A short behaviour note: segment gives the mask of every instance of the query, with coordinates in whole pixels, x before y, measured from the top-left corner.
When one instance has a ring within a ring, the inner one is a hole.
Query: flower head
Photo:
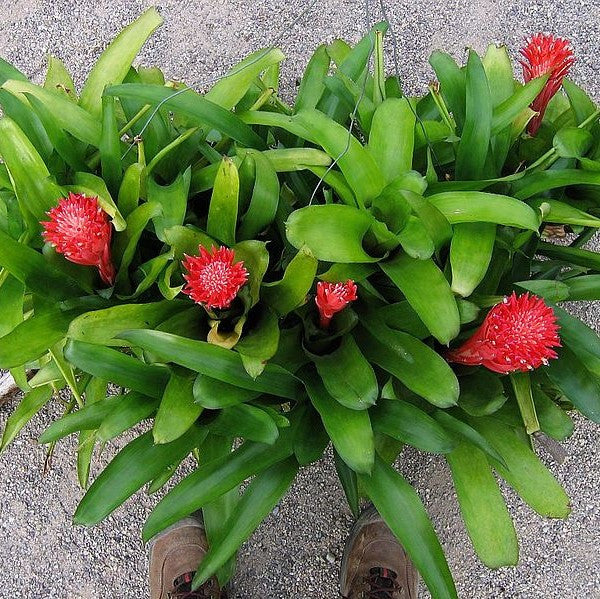
[[[317,282],[317,294],[315,299],[320,317],[320,326],[324,329],[328,328],[332,318],[336,313],[342,310],[352,301],[357,300],[357,287],[354,281],[350,279],[343,283]]]
[[[199,246],[200,256],[186,256],[182,266],[188,271],[183,277],[188,282],[183,292],[190,296],[195,302],[203,305],[206,309],[217,308],[228,308],[243,285],[247,282],[248,272],[241,262],[234,263],[234,251],[223,246],[217,250],[213,245],[210,252],[203,247]]]
[[[575,60],[569,40],[551,35],[539,33],[527,39],[527,44],[521,51],[523,58],[521,62],[525,83],[539,76],[550,74],[549,78],[544,87],[531,105],[531,109],[539,113],[529,122],[528,131],[533,136],[540,127],[546,109],[552,97],[557,93],[561,86],[564,78],[568,73]]]
[[[446,357],[450,361],[468,365],[481,365],[495,372],[506,373],[531,370],[547,364],[549,359],[557,358],[557,353],[551,348],[561,346],[554,311],[537,296],[526,293],[519,296],[514,293],[490,310],[480,328],[462,346],[449,352]]]
[[[106,213],[99,205],[96,197],[90,197],[80,194],[69,193],[68,197],[60,199],[58,205],[48,212],[49,221],[41,223],[44,228],[42,235],[46,242],[54,246],[57,252],[63,254],[66,259],[77,264],[88,266],[96,266],[103,281],[111,286],[114,282],[115,269],[112,263],[110,246],[112,231],[112,226]]]

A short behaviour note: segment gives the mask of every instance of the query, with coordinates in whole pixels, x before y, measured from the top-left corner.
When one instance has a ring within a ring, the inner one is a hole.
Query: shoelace
[[[213,592],[214,592],[212,579],[210,580],[196,590],[191,590],[191,584],[195,572],[190,572],[184,574],[173,581],[175,589],[168,594],[169,599],[209,599],[214,597]]]
[[[386,568],[370,568],[369,576],[365,577],[364,581],[370,588],[366,590],[365,599],[394,599],[394,594],[402,589],[397,580],[397,574],[393,571]]]

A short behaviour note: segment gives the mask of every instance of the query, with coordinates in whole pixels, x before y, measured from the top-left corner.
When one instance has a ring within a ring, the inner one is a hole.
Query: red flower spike
[[[503,374],[519,371],[525,372],[548,364],[548,360],[559,357],[552,348],[561,346],[555,313],[540,297],[526,293],[519,296],[514,293],[509,297],[505,297],[502,303],[497,304],[490,310],[480,328],[462,346],[447,353],[446,358],[450,361],[467,365],[482,365],[492,371]]]
[[[110,246],[112,231],[112,226],[106,213],[99,205],[96,197],[90,197],[80,194],[69,193],[68,198],[61,198],[57,206],[53,208],[47,213],[51,220],[40,223],[44,228],[42,235],[45,241],[49,243],[69,261],[86,266],[96,266],[103,281],[109,285],[114,284],[115,274],[115,269],[112,263]]]
[[[317,294],[315,299],[320,317],[320,325],[322,329],[327,329],[334,315],[345,308],[350,302],[357,299],[357,287],[354,281],[350,279],[343,283],[317,282]]]
[[[183,276],[188,283],[183,292],[188,295],[197,303],[203,305],[206,309],[217,308],[228,308],[243,285],[247,282],[248,272],[241,261],[234,264],[234,251],[223,246],[217,250],[213,245],[210,252],[203,247],[199,246],[200,256],[186,256],[182,266],[189,272]]]
[[[575,60],[573,52],[569,41],[559,37],[539,33],[527,39],[527,44],[520,52],[524,59],[520,61],[523,69],[523,74],[525,82],[548,73],[550,76],[543,89],[530,106],[537,113],[528,124],[528,131],[529,135],[535,135],[541,124],[548,104],[553,96],[557,93],[561,86],[564,78],[568,73]]]

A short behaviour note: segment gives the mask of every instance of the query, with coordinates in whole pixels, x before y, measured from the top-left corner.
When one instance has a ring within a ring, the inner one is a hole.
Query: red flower
[[[524,58],[521,62],[525,82],[548,73],[550,76],[543,89],[530,106],[537,113],[528,124],[528,133],[534,136],[540,126],[546,109],[552,97],[557,93],[561,86],[564,78],[568,73],[575,60],[573,52],[569,41],[559,37],[539,33],[526,40],[527,44],[525,48],[521,49],[521,53]]]
[[[190,256],[186,255],[182,265],[189,273],[184,275],[187,285],[183,292],[190,296],[195,302],[203,305],[206,309],[217,308],[228,308],[248,278],[248,273],[241,262],[234,263],[234,251],[222,246],[218,250],[213,246],[210,252],[203,247],[199,246],[200,256]]]
[[[357,300],[357,287],[353,280],[349,279],[345,283],[317,282],[317,295],[315,299],[320,317],[320,326],[324,329],[328,328],[332,318],[335,314],[343,309],[352,301]]]
[[[44,228],[43,238],[68,260],[77,264],[88,266],[96,266],[103,281],[111,286],[114,282],[115,269],[112,263],[110,247],[112,228],[108,215],[99,205],[96,197],[90,197],[80,194],[69,193],[68,197],[60,199],[58,205],[50,210],[48,214],[50,221],[41,223]]]
[[[526,293],[517,297],[514,292],[510,297],[505,297],[502,303],[496,305],[490,310],[480,328],[462,346],[449,352],[446,357],[450,361],[468,365],[482,365],[491,370],[502,374],[518,371],[527,371],[548,364],[548,359],[557,358],[557,353],[551,348],[561,346],[554,312],[540,297]]]

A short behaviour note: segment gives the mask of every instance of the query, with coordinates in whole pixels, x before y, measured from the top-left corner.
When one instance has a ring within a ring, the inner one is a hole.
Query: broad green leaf
[[[199,373],[247,390],[273,394],[292,399],[296,397],[298,390],[298,381],[286,370],[274,364],[268,364],[260,376],[254,379],[247,374],[243,366],[240,355],[230,350],[205,342],[185,338],[160,331],[142,330],[123,332],[119,337],[152,352],[166,360],[171,361]]]
[[[600,172],[589,171],[580,169],[560,169],[554,170],[550,169],[531,173],[517,180],[512,183],[512,193],[514,197],[520,200],[526,200],[547,191],[554,189],[572,185],[584,184],[596,186],[600,185]]]
[[[301,466],[305,466],[313,463],[321,458],[330,441],[329,435],[325,429],[321,418],[319,414],[309,402],[308,402],[297,407],[295,412],[293,446],[295,456]]]
[[[458,380],[447,362],[436,352],[421,341],[406,333],[385,326],[375,318],[367,318],[362,314],[360,320],[366,331],[360,330],[356,333],[358,344],[369,360],[397,378],[409,389],[434,405],[441,407],[448,407],[456,404],[459,393]]]
[[[588,152],[594,141],[592,134],[587,130],[576,127],[564,127],[557,132],[553,139],[553,145],[558,156],[562,158],[581,158]]]
[[[564,282],[568,289],[568,298],[574,301],[591,301],[600,299],[600,275],[586,275],[572,278],[569,279]],[[567,299],[565,296],[560,299]]]
[[[315,109],[325,89],[324,83],[324,79],[328,73],[330,65],[330,60],[326,47],[323,43],[316,50],[309,60],[301,80],[296,97],[294,107],[294,112],[298,112],[304,109]]]
[[[553,302],[563,301],[569,298],[570,291],[569,287],[565,282],[557,280],[533,279],[529,280],[515,282],[514,285],[522,288]]]
[[[128,167],[124,174],[118,194],[117,206],[123,217],[126,218],[137,208],[142,191],[142,184],[145,179],[145,166],[137,162]]]
[[[556,200],[542,197],[529,202],[529,205],[540,210],[542,214],[542,220],[546,222],[575,225],[598,228],[600,225],[600,219],[577,208],[570,204]]]
[[[371,366],[361,352],[353,337],[348,334],[343,337],[338,348],[332,352],[324,355],[317,355],[311,354],[311,358],[315,365],[324,386],[329,395],[345,407],[355,410],[364,410],[376,402],[379,391],[376,376]]]
[[[462,443],[445,457],[450,467],[463,519],[477,555],[487,567],[492,568],[518,564],[518,541],[514,527],[503,497],[484,453],[472,444]]]
[[[51,310],[31,317],[20,324],[5,336],[0,339],[0,369],[10,369],[35,360],[47,352],[50,347],[65,337],[66,332],[72,319],[79,313],[75,311],[64,312],[59,310]]]
[[[195,380],[193,388],[194,402],[207,409],[219,409],[228,407],[247,402],[255,399],[261,395],[261,391],[248,390],[222,381],[200,373]]]
[[[105,443],[138,424],[143,420],[147,418],[155,412],[158,404],[158,400],[154,398],[150,398],[135,392],[129,392],[126,396],[126,400],[118,404],[115,408],[102,422],[98,429],[97,434],[98,440]]]
[[[311,167],[327,167],[331,165],[332,160],[330,156],[321,150],[314,148],[279,148],[260,152],[269,162],[276,172],[292,172],[300,170],[304,170]]]
[[[343,406],[329,394],[318,376],[310,369],[304,369],[302,376],[310,399],[319,414],[336,450],[347,465],[356,472],[369,473],[373,465],[375,451],[374,446],[374,438],[367,410],[350,409]]]
[[[72,339],[100,345],[127,345],[122,341],[115,339],[117,334],[127,329],[144,328],[154,328],[160,323],[187,307],[187,302],[173,301],[163,301],[146,304],[125,304],[84,313],[71,321],[67,334]]]
[[[133,60],[147,39],[162,22],[162,18],[155,8],[150,8],[132,23],[122,30],[104,51],[95,64],[86,81],[80,95],[80,106],[99,119],[102,109],[102,95],[106,86],[122,82],[129,70]]]
[[[492,461],[494,467],[499,473],[536,512],[543,516],[557,518],[566,518],[571,511],[569,499],[564,490],[551,473],[538,458],[528,445],[517,433],[513,428],[504,424],[496,419],[487,417],[476,419],[470,419],[469,422],[482,433],[502,456],[508,468]]]
[[[217,173],[211,198],[207,224],[207,234],[230,246],[235,243],[235,234],[238,210],[239,180],[237,168],[231,159],[224,157]]]
[[[298,465],[295,459],[289,458],[284,461],[274,465],[256,476],[245,491],[241,499],[224,527],[224,534],[211,546],[201,562],[194,576],[191,588],[196,588],[207,580],[234,555],[244,541],[248,539],[262,521],[266,517],[285,494],[295,477],[298,470]]]
[[[421,501],[411,485],[395,470],[377,456],[371,476],[359,475],[359,483],[396,537],[401,543],[413,563],[419,571],[434,599],[458,599],[451,574],[438,539]]]
[[[408,219],[405,227],[397,235],[398,239],[403,250],[411,257],[421,260],[425,260],[431,257],[435,251],[435,245],[421,219],[411,215]]]
[[[484,169],[489,149],[492,118],[492,100],[485,70],[480,58],[474,50],[469,50],[465,74],[466,82],[465,122],[462,130],[461,139],[457,148],[455,168],[457,180],[466,180],[481,179],[484,174]]]
[[[368,150],[379,167],[386,183],[390,183],[400,175],[412,169],[414,141],[415,114],[407,98],[390,98],[381,103],[377,108],[373,116],[369,138]]]
[[[35,220],[41,220],[45,218],[46,212],[56,204],[58,199],[65,195],[62,189],[51,180],[49,171],[33,145],[13,120],[4,116],[0,121],[0,156],[7,168],[14,186],[22,212],[29,212]]]
[[[368,255],[363,246],[363,241],[365,236],[374,223],[374,219],[366,212],[350,206],[335,204],[317,206],[308,206],[295,211],[289,216],[286,225],[286,233],[289,242],[298,249],[306,246],[315,258],[326,261],[344,263],[376,262],[379,258]]]
[[[564,409],[560,407],[547,395],[543,392],[539,386],[533,385],[532,389],[535,406],[541,430],[551,437],[559,441],[563,441],[570,437],[574,430],[574,423]]]
[[[218,80],[205,95],[206,99],[226,109],[231,109],[241,100],[260,73],[271,66],[280,63],[285,57],[279,48],[265,48],[254,52],[238,63],[225,75]]]
[[[525,427],[527,434],[533,434],[540,430],[540,426],[537,416],[532,393],[530,376],[528,372],[517,372],[510,373],[509,377],[517,402],[523,423]]]
[[[207,433],[206,429],[194,427],[183,436],[169,444],[154,445],[151,431],[146,432],[124,447],[94,481],[76,509],[73,519],[74,523],[86,526],[91,526],[100,522],[143,486],[161,474],[167,466],[181,460],[202,442]]]
[[[64,354],[68,361],[80,369],[93,375],[110,381],[125,388],[129,388],[154,398],[160,398],[168,380],[168,371],[163,367],[146,364],[134,357],[106,347],[72,340],[67,343]]]
[[[242,355],[242,361],[247,372],[254,378],[260,375],[263,371],[267,362],[274,356],[278,349],[280,334],[277,315],[272,310],[261,308],[257,316],[257,320],[236,345],[236,350]]]
[[[79,140],[95,147],[99,147],[102,129],[100,120],[95,118],[82,108],[61,94],[38,86],[26,81],[9,80],[2,87],[18,97],[24,97],[23,94],[28,93],[38,98],[55,118],[62,128]]]
[[[105,181],[110,192],[116,197],[119,190],[122,178],[121,149],[120,138],[115,107],[115,98],[112,96],[104,96],[102,99],[102,133],[99,148],[102,176]]]
[[[15,67],[4,59],[0,58],[0,85],[4,83],[7,80],[12,79],[24,81],[27,81],[27,77],[20,71]]]
[[[246,442],[233,452],[210,462],[201,463],[199,467],[180,482],[160,501],[148,518],[143,528],[143,539],[147,541],[167,527],[206,505],[252,476],[279,462],[293,453],[289,442],[281,438],[274,446],[250,442]]]
[[[496,225],[492,223],[478,222],[460,223],[455,225],[450,248],[450,261],[452,272],[452,291],[464,297],[468,297],[485,277],[490,263],[496,237]]]
[[[96,196],[99,204],[106,213],[111,217],[113,225],[118,232],[122,231],[125,227],[125,221],[118,209],[112,198],[104,180],[102,178],[86,172],[77,172],[74,177],[74,185],[69,186],[70,190],[86,194],[87,195]]]
[[[439,423],[426,413],[410,403],[399,400],[380,399],[374,409],[370,411],[373,430],[377,433],[382,433],[400,441],[411,445],[422,451],[437,453],[448,453],[455,448],[456,444]]]
[[[451,224],[474,222],[486,222],[500,224],[535,231],[539,228],[539,218],[535,211],[526,204],[512,197],[482,192],[471,191],[457,192],[440,193],[428,196],[427,200],[445,216]]]
[[[568,246],[561,246],[554,244],[541,241],[538,245],[537,252],[542,255],[557,260],[568,262],[568,263],[600,271],[600,254],[596,252]]]
[[[223,409],[215,419],[208,426],[211,431],[216,434],[243,438],[248,440],[271,445],[276,441],[279,436],[279,431],[273,419],[264,411],[258,407],[245,404],[240,404]]]
[[[162,207],[161,214],[153,218],[155,231],[158,238],[162,241],[166,241],[165,230],[171,227],[183,225],[187,208],[187,200],[189,191],[191,175],[191,169],[187,168],[184,173],[180,173],[177,177],[171,184],[163,186],[158,184],[153,177],[149,177],[147,181],[147,196],[148,202],[152,202]]]
[[[499,376],[485,369],[478,369],[473,373],[460,378],[460,388],[459,405],[464,411],[473,416],[484,416],[492,414],[502,407],[507,400],[501,380]]]
[[[52,387],[48,385],[36,388],[26,393],[16,409],[7,419],[0,443],[0,454],[10,444],[23,428],[44,405],[51,399],[52,393]]]
[[[200,245],[208,249],[217,242],[205,233],[189,226],[174,226],[164,230],[164,233],[167,243],[173,247],[175,260],[181,260],[185,254],[192,255],[198,255]]]
[[[14,276],[8,275],[1,284],[0,289],[0,304],[2,308],[0,311],[0,337],[4,337],[18,325],[23,321],[24,294],[25,288],[22,282],[15,278]]]
[[[263,140],[247,125],[231,112],[206,99],[191,89],[174,91],[163,86],[136,84],[132,83],[112,86],[106,89],[105,93],[123,98],[135,99],[153,106],[160,106],[190,120],[190,124],[210,127],[235,140],[247,147],[262,149],[265,145]]]
[[[465,121],[466,87],[466,72],[458,66],[452,57],[445,53],[440,51],[434,51],[428,60],[434,70],[440,84],[440,91],[450,112],[451,112],[458,126],[459,130],[461,130]]]
[[[334,448],[334,461],[338,477],[343,489],[350,509],[354,517],[358,519],[360,515],[359,493],[357,477],[356,473],[346,465]]]
[[[269,254],[266,248],[266,243],[261,241],[251,240],[246,240],[238,243],[233,247],[236,261],[242,261],[249,274],[247,282],[248,298],[242,292],[242,298],[247,309],[249,309],[258,303],[261,296],[261,284],[269,264]]]
[[[203,407],[195,403],[193,392],[194,378],[192,374],[182,370],[174,369],[166,386],[154,421],[153,432],[154,442],[158,444],[168,443],[178,438],[191,428],[202,412]]]
[[[75,90],[75,86],[71,76],[67,70],[63,62],[58,58],[49,54],[47,57],[48,65],[44,85],[46,89],[57,91],[63,94],[73,102],[78,103],[77,95]]]
[[[421,260],[415,259],[405,254],[400,254],[391,260],[380,263],[380,267],[393,282],[402,292],[410,304],[435,338],[443,344],[447,344],[459,333],[460,321],[457,305],[449,285],[443,274],[431,259],[427,260]]]

